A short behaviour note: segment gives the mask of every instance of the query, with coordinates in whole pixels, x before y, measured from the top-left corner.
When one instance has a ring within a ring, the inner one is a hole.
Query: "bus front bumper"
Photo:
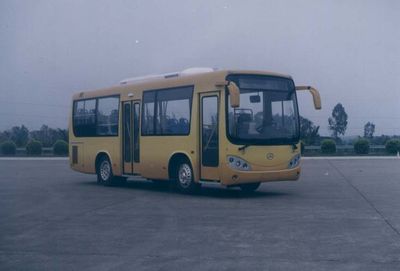
[[[231,169],[227,169],[221,181],[221,184],[231,186],[248,183],[263,182],[286,181],[293,181],[298,180],[301,171],[299,166],[292,169],[279,170],[271,171],[238,171]]]

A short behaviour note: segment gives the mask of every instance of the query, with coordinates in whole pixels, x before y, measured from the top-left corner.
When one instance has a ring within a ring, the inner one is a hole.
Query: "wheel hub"
[[[110,173],[111,169],[110,164],[109,165],[108,161],[103,161],[100,166],[100,175],[103,181],[108,180],[109,176],[110,178]]]
[[[190,184],[192,180],[192,174],[190,166],[186,164],[182,164],[184,165],[181,165],[178,173],[178,179],[180,183],[183,187],[188,187]]]

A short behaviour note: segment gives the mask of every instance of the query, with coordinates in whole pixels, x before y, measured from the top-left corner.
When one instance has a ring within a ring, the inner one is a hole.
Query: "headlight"
[[[243,171],[247,171],[251,170],[251,167],[248,162],[238,157],[234,156],[227,156],[228,165],[232,168],[235,169]]]
[[[288,165],[288,167],[289,169],[297,167],[299,165],[301,156],[299,155],[301,154],[296,154],[290,161]]]

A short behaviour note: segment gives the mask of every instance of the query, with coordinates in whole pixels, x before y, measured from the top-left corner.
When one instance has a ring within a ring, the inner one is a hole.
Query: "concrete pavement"
[[[77,173],[70,170],[66,160],[43,161],[37,160],[23,161],[0,160],[0,270],[347,270],[400,270],[400,159],[361,159],[343,160],[304,160],[301,181],[263,184],[255,195],[244,195],[237,189],[228,189],[205,185],[199,195],[181,195],[171,189],[143,181],[129,182],[126,187],[105,187],[96,185],[95,176]]]

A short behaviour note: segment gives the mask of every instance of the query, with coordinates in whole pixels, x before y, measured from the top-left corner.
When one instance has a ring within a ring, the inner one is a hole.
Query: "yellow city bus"
[[[192,68],[182,72],[129,79],[121,81],[119,85],[98,90],[81,92],[74,95],[69,127],[70,152],[70,167],[79,172],[97,174],[98,183],[109,185],[125,181],[129,176],[138,175],[151,180],[162,181],[173,180],[179,190],[183,192],[194,192],[204,182],[215,182],[228,187],[238,186],[245,191],[255,191],[261,182],[298,180],[300,171],[299,117],[296,90],[308,90],[312,93],[315,109],[321,109],[321,103],[318,91],[310,86],[295,86],[291,76],[262,71],[198,69]]]

